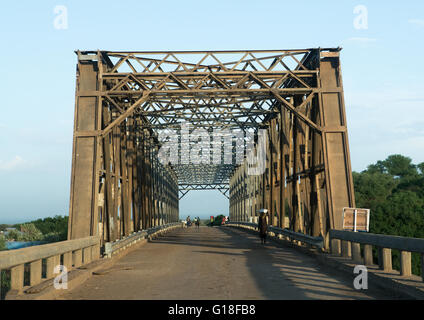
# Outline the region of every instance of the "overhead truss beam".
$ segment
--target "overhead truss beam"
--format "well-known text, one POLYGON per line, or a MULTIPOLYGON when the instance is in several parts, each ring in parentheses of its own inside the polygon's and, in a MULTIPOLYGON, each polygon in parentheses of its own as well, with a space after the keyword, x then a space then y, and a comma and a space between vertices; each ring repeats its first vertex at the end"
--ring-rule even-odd
POLYGON ((290 221, 287 227, 312 234, 324 234, 329 227, 340 227, 340 206, 352 206, 354 202, 339 59, 339 48, 288 50, 121 52, 99 51, 78 51, 78 64, 70 213, 69 237, 74 238, 101 233, 105 241, 117 239, 132 231, 151 225, 178 220, 178 200, 191 190, 217 189, 230 199, 230 212, 233 220, 252 218, 259 206, 266 206, 279 217, 278 224, 283 225, 287 203, 290 221), (207 133, 206 145, 214 146, 214 132, 224 133, 222 137, 221 163, 214 161, 191 162, 192 152, 198 145, 197 132, 207 133), (250 175, 246 147, 251 146, 258 152, 258 133, 260 129, 267 131, 266 171, 258 175, 250 175), (174 144, 173 151, 180 161, 164 163, 160 158, 161 147, 174 144), (182 138, 183 127, 190 124, 187 140, 182 138), (225 150, 232 152, 229 158, 225 150), (236 148, 241 143, 244 149, 236 148))

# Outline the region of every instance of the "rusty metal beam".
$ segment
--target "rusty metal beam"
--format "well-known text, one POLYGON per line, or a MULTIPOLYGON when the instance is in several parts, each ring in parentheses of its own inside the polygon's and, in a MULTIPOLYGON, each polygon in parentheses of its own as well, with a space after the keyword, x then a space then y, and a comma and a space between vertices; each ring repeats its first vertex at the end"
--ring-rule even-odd
MULTIPOLYGON (((340 48, 321 49, 282 50, 122 52, 100 51, 78 51, 78 65, 71 188, 69 238, 78 238, 101 233, 103 241, 113 241, 140 229, 178 220, 179 191, 183 195, 190 190, 215 189, 229 197, 231 220, 255 220, 257 209, 267 206, 272 224, 313 235, 326 235, 328 228, 340 228, 340 207, 354 205, 353 187, 351 173, 339 56, 340 48), (158 150, 170 140, 159 140, 160 129, 181 135, 181 125, 190 122, 194 128, 188 130, 203 128, 210 134, 216 130, 230 130, 230 140, 223 139, 223 146, 231 149, 232 163, 188 163, 184 162, 161 164, 158 150), (266 127, 268 134, 266 170, 263 175, 251 176, 245 160, 246 153, 236 148, 236 141, 257 146, 249 135, 266 127)), ((196 146, 197 141, 189 141, 187 147, 177 146, 178 155, 184 160, 190 160, 189 151, 196 146)))

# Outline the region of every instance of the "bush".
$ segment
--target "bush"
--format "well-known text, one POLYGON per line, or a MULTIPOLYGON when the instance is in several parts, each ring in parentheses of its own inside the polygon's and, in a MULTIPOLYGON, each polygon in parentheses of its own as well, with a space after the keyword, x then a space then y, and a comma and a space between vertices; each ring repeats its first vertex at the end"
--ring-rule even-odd
POLYGON ((24 241, 40 241, 43 239, 43 235, 36 227, 33 223, 29 223, 21 225, 22 239, 24 241))
POLYGON ((43 236, 43 241, 50 242, 58 242, 67 240, 67 233, 61 232, 63 233, 57 232, 52 232, 43 236))
POLYGON ((6 238, 7 240, 16 241, 21 241, 23 240, 22 237, 21 233, 16 230, 12 230, 7 233, 6 238))
POLYGON ((19 240, 28 241, 39 241, 54 242, 63 241, 67 240, 68 222, 68 217, 56 215, 55 217, 50 217, 42 219, 38 219, 29 223, 15 225, 16 228, 20 228, 23 232, 25 229, 25 235, 20 237, 19 236, 19 240), (21 239, 24 237, 26 239, 21 239))
POLYGON ((6 244, 6 238, 5 240, 4 236, 0 235, 0 251, 6 250, 7 249, 6 244))

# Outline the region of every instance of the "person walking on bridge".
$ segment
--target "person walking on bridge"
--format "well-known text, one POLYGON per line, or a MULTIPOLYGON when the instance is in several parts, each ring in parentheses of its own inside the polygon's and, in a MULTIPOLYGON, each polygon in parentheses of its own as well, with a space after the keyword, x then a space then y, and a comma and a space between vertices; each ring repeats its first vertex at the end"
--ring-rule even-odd
POLYGON ((266 209, 262 209, 258 212, 260 213, 258 224, 259 236, 261 240, 261 244, 265 244, 266 243, 267 231, 268 224, 267 222, 267 218, 266 213, 269 211, 266 209))

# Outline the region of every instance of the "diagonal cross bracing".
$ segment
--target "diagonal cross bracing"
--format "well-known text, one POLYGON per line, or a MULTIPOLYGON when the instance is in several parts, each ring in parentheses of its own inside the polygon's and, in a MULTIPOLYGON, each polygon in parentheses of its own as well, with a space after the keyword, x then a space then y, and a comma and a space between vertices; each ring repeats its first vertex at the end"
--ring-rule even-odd
POLYGON ((70 210, 69 239, 102 232, 106 241, 118 239, 134 230, 178 219, 178 199, 191 190, 217 189, 230 199, 230 214, 233 219, 246 220, 248 210, 252 218, 259 206, 267 207, 279 217, 278 225, 283 226, 286 204, 290 215, 288 227, 311 234, 325 233, 328 228, 339 227, 339 208, 355 205, 351 174, 338 47, 294 50, 192 51, 78 51, 78 64, 70 210), (251 160, 264 155, 265 163, 254 169, 251 160), (260 141, 266 143, 263 151, 260 141))
MULTIPOLYGON (((108 68, 102 73, 104 101, 118 117, 103 131, 108 130, 130 113, 145 120, 142 128, 149 128, 154 135, 158 135, 160 130, 171 129, 178 130, 183 122, 190 123, 193 128, 202 128, 211 133, 216 129, 229 130, 240 129, 244 132, 262 127, 267 116, 275 115, 278 111, 276 104, 286 94, 298 93, 302 94, 313 93, 313 88, 307 83, 313 83, 317 70, 307 68, 304 64, 312 50, 255 50, 249 51, 179 52, 78 52, 80 57, 95 55, 104 60, 108 68), (146 92, 150 98, 143 99, 146 92), (273 94, 271 90, 276 90, 278 95, 273 94), (145 103, 136 105, 140 101, 145 103)), ((200 164, 173 164, 180 184, 198 183, 213 184, 229 183, 229 178, 237 164, 200 164)))

